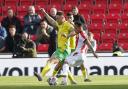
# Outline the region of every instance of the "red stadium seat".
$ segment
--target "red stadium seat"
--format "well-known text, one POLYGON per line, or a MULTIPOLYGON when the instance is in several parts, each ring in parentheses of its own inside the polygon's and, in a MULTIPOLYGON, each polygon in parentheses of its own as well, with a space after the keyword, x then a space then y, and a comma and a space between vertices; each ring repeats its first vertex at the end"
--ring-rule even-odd
POLYGON ((87 4, 92 5, 93 4, 93 0, 80 0, 80 4, 87 4))
POLYGON ((82 14, 80 13, 84 18, 87 23, 87 25, 90 21, 90 15, 86 14, 82 14))
POLYGON ((17 14, 21 16, 25 16, 26 15, 28 10, 28 6, 18 6, 17 9, 17 14))
POLYGON ((93 33, 101 33, 103 30, 103 25, 102 24, 98 24, 94 23, 95 24, 90 24, 88 27, 89 31, 93 33))
POLYGON ((102 43, 114 43, 114 42, 116 39, 116 35, 113 33, 106 33, 102 35, 101 38, 102 43))
POLYGON ((120 14, 122 10, 122 5, 120 4, 109 4, 108 11, 109 13, 114 14, 120 14))
POLYGON ((98 45, 101 41, 101 38, 100 33, 92 33, 94 34, 94 38, 97 42, 98 45))
POLYGON ((35 41, 37 38, 37 36, 35 35, 31 35, 30 38, 31 40, 35 41))
POLYGON ((24 26, 24 16, 20 15, 22 16, 18 15, 17 17, 19 18, 21 23, 22 27, 24 26))
POLYGON ((51 2, 48 0, 35 0, 34 4, 38 6, 38 5, 40 6, 44 5, 43 6, 45 5, 46 6, 51 2))
POLYGON ((128 51, 128 43, 124 43, 120 42, 122 43, 118 43, 120 47, 124 48, 123 49, 123 50, 128 51))
POLYGON ((113 43, 104 43, 100 44, 97 50, 100 51, 112 51, 113 43))
POLYGON ((104 29, 105 33, 112 33, 117 34, 118 28, 118 24, 112 23, 108 23, 104 25, 104 29))
POLYGON ((4 0, 0 0, 0 6, 3 6, 4 4, 4 0))
POLYGON ((22 5, 27 6, 33 5, 34 1, 35 0, 20 0, 20 6, 24 6, 22 5))
POLYGON ((3 17, 1 15, 0 17, 0 21, 2 21, 3 17))
POLYGON ((90 4, 82 3, 77 7, 79 8, 79 12, 82 14, 90 14, 91 12, 91 8, 90 4))
POLYGON ((55 8, 58 10, 62 10, 62 5, 58 4, 51 4, 53 5, 49 5, 48 4, 47 9, 49 13, 50 9, 54 7, 55 8))
POLYGON ((18 6, 19 2, 19 0, 5 0, 5 6, 9 6, 7 5, 12 6, 18 6))
POLYGON ((108 0, 95 0, 95 4, 106 4, 107 5, 108 4, 108 0))
POLYGON ((95 4, 97 5, 93 5, 92 8, 92 13, 95 14, 106 14, 106 10, 107 6, 104 4, 95 4))
POLYGON ((65 2, 65 0, 50 0, 50 5, 54 4, 58 4, 63 5, 65 2))
POLYGON ((94 14, 90 16, 91 23, 99 23, 103 24, 104 22, 105 15, 103 14, 94 14))
POLYGON ((123 2, 123 0, 110 0, 110 3, 115 4, 122 4, 123 2))
POLYGON ((120 15, 118 14, 109 14, 105 16, 105 19, 106 23, 117 23, 117 25, 120 21, 120 15))
POLYGON ((14 4, 13 6, 3 6, 2 9, 2 14, 3 16, 7 16, 8 10, 10 7, 12 9, 15 14, 17 14, 17 8, 14 4))
POLYGON ((2 16, 2 7, 0 7, 0 16, 2 16))
POLYGON ((46 44, 39 44, 37 47, 37 51, 40 52, 48 52, 48 46, 50 45, 46 44))
POLYGON ((123 23, 118 25, 120 26, 117 28, 119 28, 119 32, 122 33, 128 33, 128 23, 123 23))
POLYGON ((72 11, 72 5, 70 4, 65 4, 63 7, 64 13, 67 13, 72 11))
POLYGON ((65 4, 72 4, 73 6, 77 6, 78 5, 78 1, 80 0, 64 0, 66 1, 65 4))
POLYGON ((123 13, 126 13, 124 14, 128 13, 128 3, 126 3, 125 2, 124 7, 123 13))
POLYGON ((128 43, 128 33, 120 33, 118 36, 118 42, 121 43, 121 42, 124 43, 128 43))
POLYGON ((121 15, 121 22, 124 23, 128 23, 128 13, 125 13, 121 15))

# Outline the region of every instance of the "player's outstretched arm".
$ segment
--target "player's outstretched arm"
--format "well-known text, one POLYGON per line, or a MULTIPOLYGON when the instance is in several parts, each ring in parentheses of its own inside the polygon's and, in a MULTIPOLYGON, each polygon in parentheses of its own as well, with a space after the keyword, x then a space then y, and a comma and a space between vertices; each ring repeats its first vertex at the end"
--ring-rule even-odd
POLYGON ((50 23, 51 24, 53 25, 51 26, 57 27, 57 23, 53 18, 49 16, 47 12, 46 12, 44 8, 41 8, 40 11, 45 15, 47 19, 50 23))

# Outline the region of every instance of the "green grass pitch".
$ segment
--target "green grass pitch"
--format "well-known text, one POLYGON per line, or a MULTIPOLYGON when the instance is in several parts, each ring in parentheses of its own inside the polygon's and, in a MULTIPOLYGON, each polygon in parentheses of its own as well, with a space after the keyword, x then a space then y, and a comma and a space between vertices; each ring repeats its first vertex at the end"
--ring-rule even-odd
POLYGON ((47 78, 44 79, 44 81, 40 82, 34 77, 0 77, 0 89, 128 89, 128 76, 89 76, 89 78, 93 81, 91 82, 85 82, 83 81, 83 77, 79 76, 75 77, 76 81, 77 79, 78 84, 76 85, 71 85, 69 81, 69 85, 67 86, 63 86, 59 85, 61 79, 58 79, 58 85, 56 86, 49 86, 47 82, 46 83, 47 78))

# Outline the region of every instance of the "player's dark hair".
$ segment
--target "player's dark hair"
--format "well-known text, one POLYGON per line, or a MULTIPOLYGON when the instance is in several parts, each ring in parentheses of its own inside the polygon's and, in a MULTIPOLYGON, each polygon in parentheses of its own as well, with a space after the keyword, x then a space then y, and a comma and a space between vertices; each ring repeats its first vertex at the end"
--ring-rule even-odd
POLYGON ((68 16, 72 16, 74 14, 72 12, 68 12, 67 15, 68 16))
POLYGON ((83 25, 82 24, 80 21, 75 21, 77 22, 73 23, 79 27, 83 25))
POLYGON ((64 12, 62 11, 58 11, 56 15, 62 16, 63 14, 64 16, 64 12))
POLYGON ((7 27, 10 28, 15 28, 17 27, 13 24, 11 24, 7 27))

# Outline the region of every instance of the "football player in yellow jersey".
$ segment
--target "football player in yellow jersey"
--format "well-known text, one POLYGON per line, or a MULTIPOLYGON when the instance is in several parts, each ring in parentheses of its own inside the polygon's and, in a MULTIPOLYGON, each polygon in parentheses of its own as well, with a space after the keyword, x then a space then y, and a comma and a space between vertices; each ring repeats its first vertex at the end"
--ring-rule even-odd
MULTIPOLYGON (((55 75, 61 67, 66 57, 71 53, 70 42, 70 38, 67 38, 62 35, 64 34, 68 35, 72 30, 74 30, 73 24, 72 26, 68 21, 67 22, 64 16, 64 13, 62 11, 58 11, 56 17, 56 21, 49 16, 45 11, 43 8, 41 10, 43 14, 44 14, 47 19, 52 25, 53 26, 57 28, 58 34, 57 33, 58 37, 57 39, 58 41, 58 47, 51 57, 47 62, 46 66, 43 68, 42 73, 42 77, 44 77, 46 73, 50 70, 51 66, 51 64, 55 63, 59 63, 58 64, 53 72, 52 76, 56 76, 55 75)), ((36 72, 35 75, 36 77, 37 75, 38 80, 40 81, 42 80, 41 76, 40 78, 36 72)))

